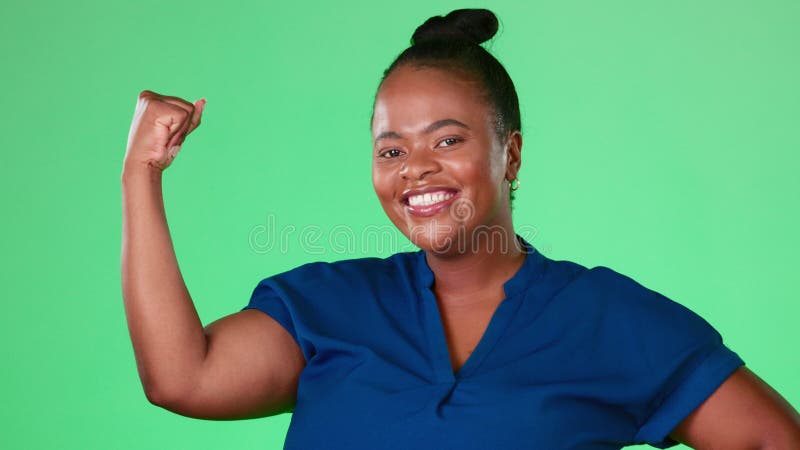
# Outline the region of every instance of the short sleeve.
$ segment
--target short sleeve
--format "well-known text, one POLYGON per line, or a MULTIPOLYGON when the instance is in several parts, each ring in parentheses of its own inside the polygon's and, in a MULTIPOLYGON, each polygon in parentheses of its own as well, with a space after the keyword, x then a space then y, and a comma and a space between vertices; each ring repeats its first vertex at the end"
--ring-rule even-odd
POLYGON ((607 268, 602 268, 612 280, 613 292, 618 301, 613 302, 624 311, 618 312, 623 321, 620 325, 629 339, 633 340, 630 369, 632 383, 631 390, 637 403, 631 407, 637 416, 637 429, 634 443, 645 443, 657 448, 669 448, 679 444, 668 436, 679 423, 702 403, 744 362, 739 355, 725 345, 719 332, 703 318, 683 305, 653 290, 647 288, 630 278, 607 268))
POLYGON ((709 397, 736 369, 745 363, 738 355, 720 342, 709 354, 692 358, 664 381, 661 390, 656 392, 656 396, 663 399, 655 408, 636 434, 637 441, 645 442, 657 448, 668 448, 679 444, 668 435, 679 423, 709 397))
POLYGON ((278 292, 272 284, 270 279, 268 278, 263 280, 256 286, 251 295, 249 302, 241 311, 249 309, 256 309, 272 317, 288 331, 294 339, 299 344, 297 332, 293 319, 290 306, 278 292))

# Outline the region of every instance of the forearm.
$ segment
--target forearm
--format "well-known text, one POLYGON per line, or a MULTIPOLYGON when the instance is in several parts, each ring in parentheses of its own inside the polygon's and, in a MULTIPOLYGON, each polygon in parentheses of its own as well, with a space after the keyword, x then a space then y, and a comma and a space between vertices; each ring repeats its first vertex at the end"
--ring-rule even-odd
POLYGON ((203 327, 179 269, 167 223, 162 194, 161 171, 145 167, 126 167, 122 175, 122 208, 123 212, 121 266, 122 291, 126 316, 140 378, 148 398, 154 403, 162 404, 185 394, 193 385, 193 380, 204 360, 207 343, 203 327))

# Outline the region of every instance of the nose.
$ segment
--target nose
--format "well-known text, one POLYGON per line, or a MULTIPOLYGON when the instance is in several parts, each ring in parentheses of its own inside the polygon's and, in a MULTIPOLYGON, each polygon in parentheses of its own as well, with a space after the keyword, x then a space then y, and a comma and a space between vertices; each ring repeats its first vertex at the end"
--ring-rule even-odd
POLYGON ((428 175, 439 171, 441 167, 434 154, 426 148, 418 148, 411 151, 404 161, 399 173, 403 179, 408 180, 422 179, 428 175))

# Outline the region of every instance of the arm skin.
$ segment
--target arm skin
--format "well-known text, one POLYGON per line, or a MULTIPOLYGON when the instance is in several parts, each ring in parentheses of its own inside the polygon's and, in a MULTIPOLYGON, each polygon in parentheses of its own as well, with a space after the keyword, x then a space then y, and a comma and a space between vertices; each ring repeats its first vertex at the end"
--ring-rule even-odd
POLYGON ((172 162, 186 136, 199 125, 205 101, 201 99, 193 104, 182 99, 145 90, 140 93, 129 134, 122 174, 122 230, 121 281, 125 312, 137 366, 146 397, 151 403, 181 415, 212 420, 236 420, 274 415, 287 410, 295 403, 299 376, 305 363, 302 351, 289 332, 272 317, 257 310, 243 310, 219 319, 203 327, 179 268, 166 218, 162 192, 162 173, 172 162))
POLYGON ((219 319, 203 327, 179 269, 167 224, 162 194, 161 172, 134 166, 126 166, 123 176, 123 220, 122 279, 124 304, 139 374, 147 399, 152 403, 183 416, 212 420, 236 420, 270 416, 289 410, 295 402, 299 375, 305 363, 302 351, 289 333, 273 318, 259 311, 244 310, 219 319))
POLYGON ((669 436, 676 440, 698 450, 800 450, 800 415, 789 403, 765 382, 745 366, 741 366, 703 403, 681 422, 669 436))
POLYGON ((190 376, 194 376, 205 360, 208 344, 202 324, 180 272, 166 220, 161 186, 162 176, 160 171, 137 165, 126 165, 122 175, 123 209, 123 225, 121 267, 121 275, 124 305, 138 370, 145 393, 151 402, 160 404, 166 393, 183 392, 190 376))

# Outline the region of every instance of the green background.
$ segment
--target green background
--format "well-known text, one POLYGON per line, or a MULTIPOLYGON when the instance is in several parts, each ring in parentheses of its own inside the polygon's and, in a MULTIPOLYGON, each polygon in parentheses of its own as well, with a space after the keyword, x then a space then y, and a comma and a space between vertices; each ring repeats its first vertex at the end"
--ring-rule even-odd
POLYGON ((330 244, 322 254, 311 254, 290 238, 286 249, 267 252, 253 242, 253 233, 274 217, 278 228, 317 226, 324 234, 347 225, 354 230, 389 225, 371 188, 369 115, 373 96, 383 70, 407 44, 413 29, 428 17, 462 7, 490 7, 503 23, 492 49, 516 82, 522 110, 524 143, 521 185, 515 205, 515 225, 537 231, 530 241, 548 257, 613 268, 683 304, 707 319, 750 367, 796 406, 800 405, 800 373, 797 278, 800 124, 800 4, 796 1, 502 1, 471 5, 447 1, 361 2, 72 2, 5 0, 0 7, 0 194, 3 206, 0 335, 3 368, 0 374, 0 447, 11 449, 280 449, 291 415, 227 422, 186 418, 147 403, 139 382, 123 309, 120 282, 121 212, 120 170, 137 95, 143 88, 192 100, 208 98, 204 119, 165 174, 164 192, 169 224, 183 274, 204 324, 242 309, 260 279, 312 260, 390 253, 369 248, 344 255, 330 244))

